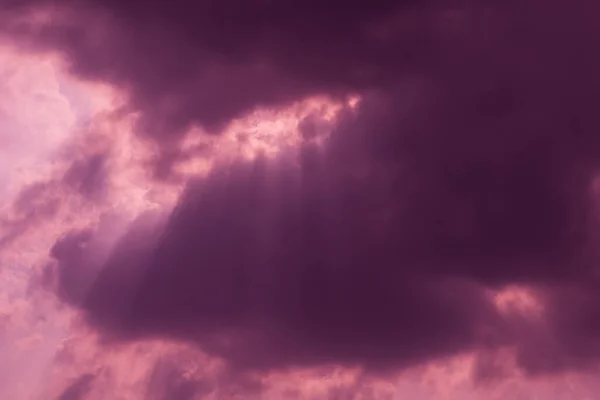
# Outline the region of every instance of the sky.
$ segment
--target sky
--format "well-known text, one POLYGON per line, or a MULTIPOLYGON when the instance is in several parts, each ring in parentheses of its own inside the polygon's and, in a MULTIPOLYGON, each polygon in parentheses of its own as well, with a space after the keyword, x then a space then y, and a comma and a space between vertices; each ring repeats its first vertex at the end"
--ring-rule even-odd
POLYGON ((589 0, 523 0, 519 2, 440 0, 373 0, 360 6, 337 0, 222 0, 218 1, 0 0, 0 397, 18 400, 208 400, 212 399, 387 400, 593 400, 600 390, 600 254, 596 253, 600 194, 600 119, 600 58, 595 50, 600 33, 600 6, 589 0))

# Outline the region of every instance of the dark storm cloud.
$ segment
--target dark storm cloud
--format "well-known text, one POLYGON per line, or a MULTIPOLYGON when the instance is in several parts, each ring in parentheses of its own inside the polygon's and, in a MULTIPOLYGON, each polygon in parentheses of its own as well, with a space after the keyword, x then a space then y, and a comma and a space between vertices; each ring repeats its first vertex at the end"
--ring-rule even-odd
MULTIPOLYGON (((338 1, 290 1, 284 2, 262 1, 214 1, 191 3, 187 1, 72 1, 44 2, 40 4, 51 4, 60 10, 54 20, 29 24, 7 16, 4 29, 16 36, 34 40, 38 46, 59 47, 69 55, 73 71, 83 77, 110 81, 129 90, 133 97, 133 107, 145 111, 141 131, 166 138, 165 134, 174 136, 192 123, 198 123, 213 131, 218 130, 232 118, 258 106, 277 106, 314 94, 344 95, 362 89, 380 86, 400 69, 408 68, 426 55, 430 46, 425 27, 419 24, 396 36, 392 27, 384 29, 393 22, 397 13, 411 7, 413 2, 378 0, 354 7, 338 1), (383 24, 383 32, 377 25, 383 24)), ((416 10, 413 17, 423 19, 423 10, 416 10)))
MULTIPOLYGON (((480 2, 476 5, 423 2, 371 1, 360 6, 333 1, 186 2, 90 1, 68 1, 59 19, 38 25, 3 20, 4 30, 18 39, 63 50, 77 75, 116 84, 131 93, 131 107, 143 112, 139 131, 164 144, 179 137, 190 124, 201 124, 216 134, 228 121, 257 107, 281 106, 316 93, 339 97, 358 93, 363 99, 357 111, 346 111, 323 149, 307 144, 298 155, 284 154, 275 160, 216 167, 207 178, 191 184, 164 228, 132 228, 92 282, 84 272, 69 280, 74 270, 87 268, 84 248, 69 240, 58 242, 52 254, 59 262, 59 295, 82 308, 96 327, 124 337, 163 336, 191 340, 238 366, 265 367, 300 364, 339 363, 397 367, 464 350, 512 343, 521 346, 520 364, 531 372, 564 369, 594 363, 598 338, 598 327, 585 320, 597 315, 598 301, 585 287, 597 280, 594 224, 589 186, 597 170, 599 155, 600 58, 595 50, 600 33, 597 5, 587 1, 480 2), (548 300, 544 324, 499 318, 483 290, 521 282, 539 287, 548 300)), ((308 119, 301 127, 305 136, 310 138, 316 129, 308 119)))
MULTIPOLYGON (((262 367, 285 364, 328 362, 368 363, 407 362, 492 340, 478 331, 496 323, 489 305, 477 287, 456 277, 435 276, 423 266, 403 257, 396 244, 401 238, 393 232, 375 202, 386 208, 390 206, 386 197, 379 197, 374 189, 382 191, 388 189, 368 187, 364 181, 353 182, 353 177, 334 175, 318 165, 319 157, 307 148, 301 171, 286 161, 274 167, 264 164, 234 166, 216 170, 207 180, 191 186, 165 228, 157 245, 137 252, 125 244, 108 262, 80 304, 89 312, 94 324, 141 335, 170 335, 187 340, 199 340, 205 349, 226 357, 236 364, 262 367), (138 279, 128 282, 122 278, 137 273, 138 279), (133 266, 133 260, 145 260, 133 266)), ((61 256, 55 251, 64 275, 72 253, 61 256)), ((64 289, 73 293, 83 284, 71 285, 65 281, 64 289)), ((131 232, 128 239, 140 233, 131 232)))

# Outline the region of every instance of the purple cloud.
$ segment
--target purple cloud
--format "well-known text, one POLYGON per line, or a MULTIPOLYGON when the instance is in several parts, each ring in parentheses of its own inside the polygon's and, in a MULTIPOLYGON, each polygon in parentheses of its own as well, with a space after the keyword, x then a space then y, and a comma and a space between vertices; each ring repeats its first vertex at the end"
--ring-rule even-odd
MULTIPOLYGON (((0 22, 2 31, 39 49, 59 49, 68 59, 74 74, 113 84, 129 92, 131 109, 142 112, 138 131, 171 152, 188 127, 198 125, 217 135, 234 118, 261 107, 280 107, 316 94, 339 98, 357 94, 362 100, 357 110, 346 110, 323 148, 306 143, 296 154, 215 167, 209 176, 191 183, 165 225, 133 227, 107 260, 89 267, 84 248, 64 238, 51 251, 59 266, 59 296, 80 308, 98 330, 124 338, 155 336, 192 341, 240 368, 265 368, 332 363, 373 367, 402 367, 466 350, 518 345, 520 366, 533 373, 594 365, 598 355, 598 326, 588 321, 598 314, 598 298, 592 294, 598 279, 594 249, 595 221, 590 185, 596 175, 600 153, 598 106, 600 102, 599 58, 594 51, 600 31, 596 22, 597 6, 583 0, 569 3, 530 1, 500 5, 489 2, 454 8, 423 2, 372 1, 359 7, 335 1, 163 2, 57 1, 58 13, 46 23, 22 23, 13 17, 24 10, 16 5, 0 22), (546 312, 541 326, 500 316, 486 293, 510 284, 531 285, 544 295, 546 312)), ((302 128, 308 137, 315 128, 306 120, 302 128)))

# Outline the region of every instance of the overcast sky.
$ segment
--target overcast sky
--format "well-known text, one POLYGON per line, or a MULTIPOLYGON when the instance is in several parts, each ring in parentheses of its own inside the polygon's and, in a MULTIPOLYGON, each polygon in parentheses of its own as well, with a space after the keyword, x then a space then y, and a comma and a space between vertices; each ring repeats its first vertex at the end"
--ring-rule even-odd
POLYGON ((519 2, 371 0, 359 6, 337 0, 235 1, 0 0, 0 397, 15 400, 387 399, 417 400, 512 399, 581 400, 597 398, 600 351, 600 270, 597 253, 600 143, 600 59, 596 50, 600 32, 600 6, 591 1, 523 0, 519 2))

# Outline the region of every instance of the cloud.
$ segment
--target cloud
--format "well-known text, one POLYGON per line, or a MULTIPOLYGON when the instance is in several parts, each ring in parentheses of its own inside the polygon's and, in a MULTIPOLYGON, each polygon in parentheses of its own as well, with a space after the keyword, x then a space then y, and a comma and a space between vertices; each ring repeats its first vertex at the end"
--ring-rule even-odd
MULTIPOLYGON (((335 121, 322 125, 308 117, 300 123, 300 147, 271 156, 214 165, 208 175, 188 182, 175 210, 167 216, 143 215, 119 239, 93 227, 58 239, 50 253, 56 262, 57 295, 81 311, 95 329, 113 339, 136 340, 152 337, 187 341, 222 359, 234 370, 268 370, 337 364, 377 371, 387 368, 406 368, 456 354, 514 349, 518 368, 534 375, 596 366, 600 329, 591 322, 598 313, 595 194, 591 188, 598 172, 599 145, 596 109, 600 99, 599 61, 590 56, 599 33, 594 6, 583 0, 568 5, 530 0, 519 4, 440 5, 436 3, 373 1, 359 8, 334 2, 205 2, 192 6, 182 0, 150 6, 140 2, 87 1, 46 3, 42 0, 15 6, 0 21, 4 33, 35 50, 61 51, 78 77, 113 84, 129 95, 128 109, 139 114, 136 132, 163 152, 161 161, 189 157, 180 148, 193 125, 217 136, 242 117, 261 109, 279 109, 313 96, 360 99, 355 107, 345 106, 335 121), (518 284, 534 290, 543 306, 537 318, 499 310, 490 293, 518 284)), ((101 155, 75 166, 63 183, 75 175, 78 189, 93 196, 105 172, 101 155)), ((494 375, 496 365, 482 363, 481 376, 494 375)), ((186 381, 172 384, 173 390, 193 391, 186 381)))
POLYGON ((210 382, 197 381, 193 379, 186 379, 183 372, 179 370, 174 366, 165 361, 159 362, 155 367, 150 377, 148 388, 148 398, 160 400, 165 399, 174 399, 191 400, 195 398, 211 392, 212 390, 210 382))
POLYGON ((94 375, 86 374, 81 376, 71 383, 58 398, 57 400, 83 400, 90 389, 94 380, 94 375))
MULTIPOLYGON (((397 68, 406 68, 428 57, 428 40, 422 26, 416 25, 404 33, 422 37, 425 48, 403 38, 371 33, 379 22, 386 26, 393 23, 393 16, 411 7, 411 2, 395 2, 379 0, 360 8, 331 3, 293 1, 285 5, 275 2, 235 3, 226 5, 212 1, 196 5, 189 10, 189 3, 182 1, 148 7, 139 2, 124 5, 113 2, 46 2, 42 0, 36 4, 46 12, 31 12, 31 2, 26 2, 7 13, 3 25, 6 32, 37 47, 60 49, 70 57, 73 72, 85 78, 111 81, 115 85, 128 88, 134 109, 143 111, 140 130, 166 141, 182 134, 189 125, 197 123, 212 131, 217 131, 233 118, 258 107, 277 106, 293 102, 300 98, 321 94, 343 96, 353 92, 379 86, 390 78, 397 68)), ((413 13, 415 18, 423 19, 422 11, 418 6, 413 13)))
MULTIPOLYGON (((475 285, 456 279, 431 280, 417 268, 401 267, 391 245, 372 235, 372 216, 347 217, 362 204, 349 202, 345 195, 319 207, 322 198, 327 201, 326 187, 331 187, 333 195, 353 188, 339 188, 318 180, 327 176, 319 168, 301 173, 285 166, 242 166, 214 170, 205 181, 190 189, 164 229, 154 233, 156 246, 142 236, 147 234, 148 228, 137 228, 128 233, 95 279, 80 304, 102 325, 116 324, 117 328, 150 334, 171 334, 186 339, 199 339, 222 355, 239 358, 241 363, 279 363, 305 359, 309 362, 384 362, 387 358, 418 359, 432 352, 440 354, 476 340, 478 324, 492 323, 493 317, 487 315, 485 296, 475 285)), ((53 248, 66 291, 72 292, 86 286, 86 282, 65 280, 75 276, 69 267, 81 248, 65 238, 53 248)), ((73 263, 83 273, 94 270, 89 263, 73 263)))

